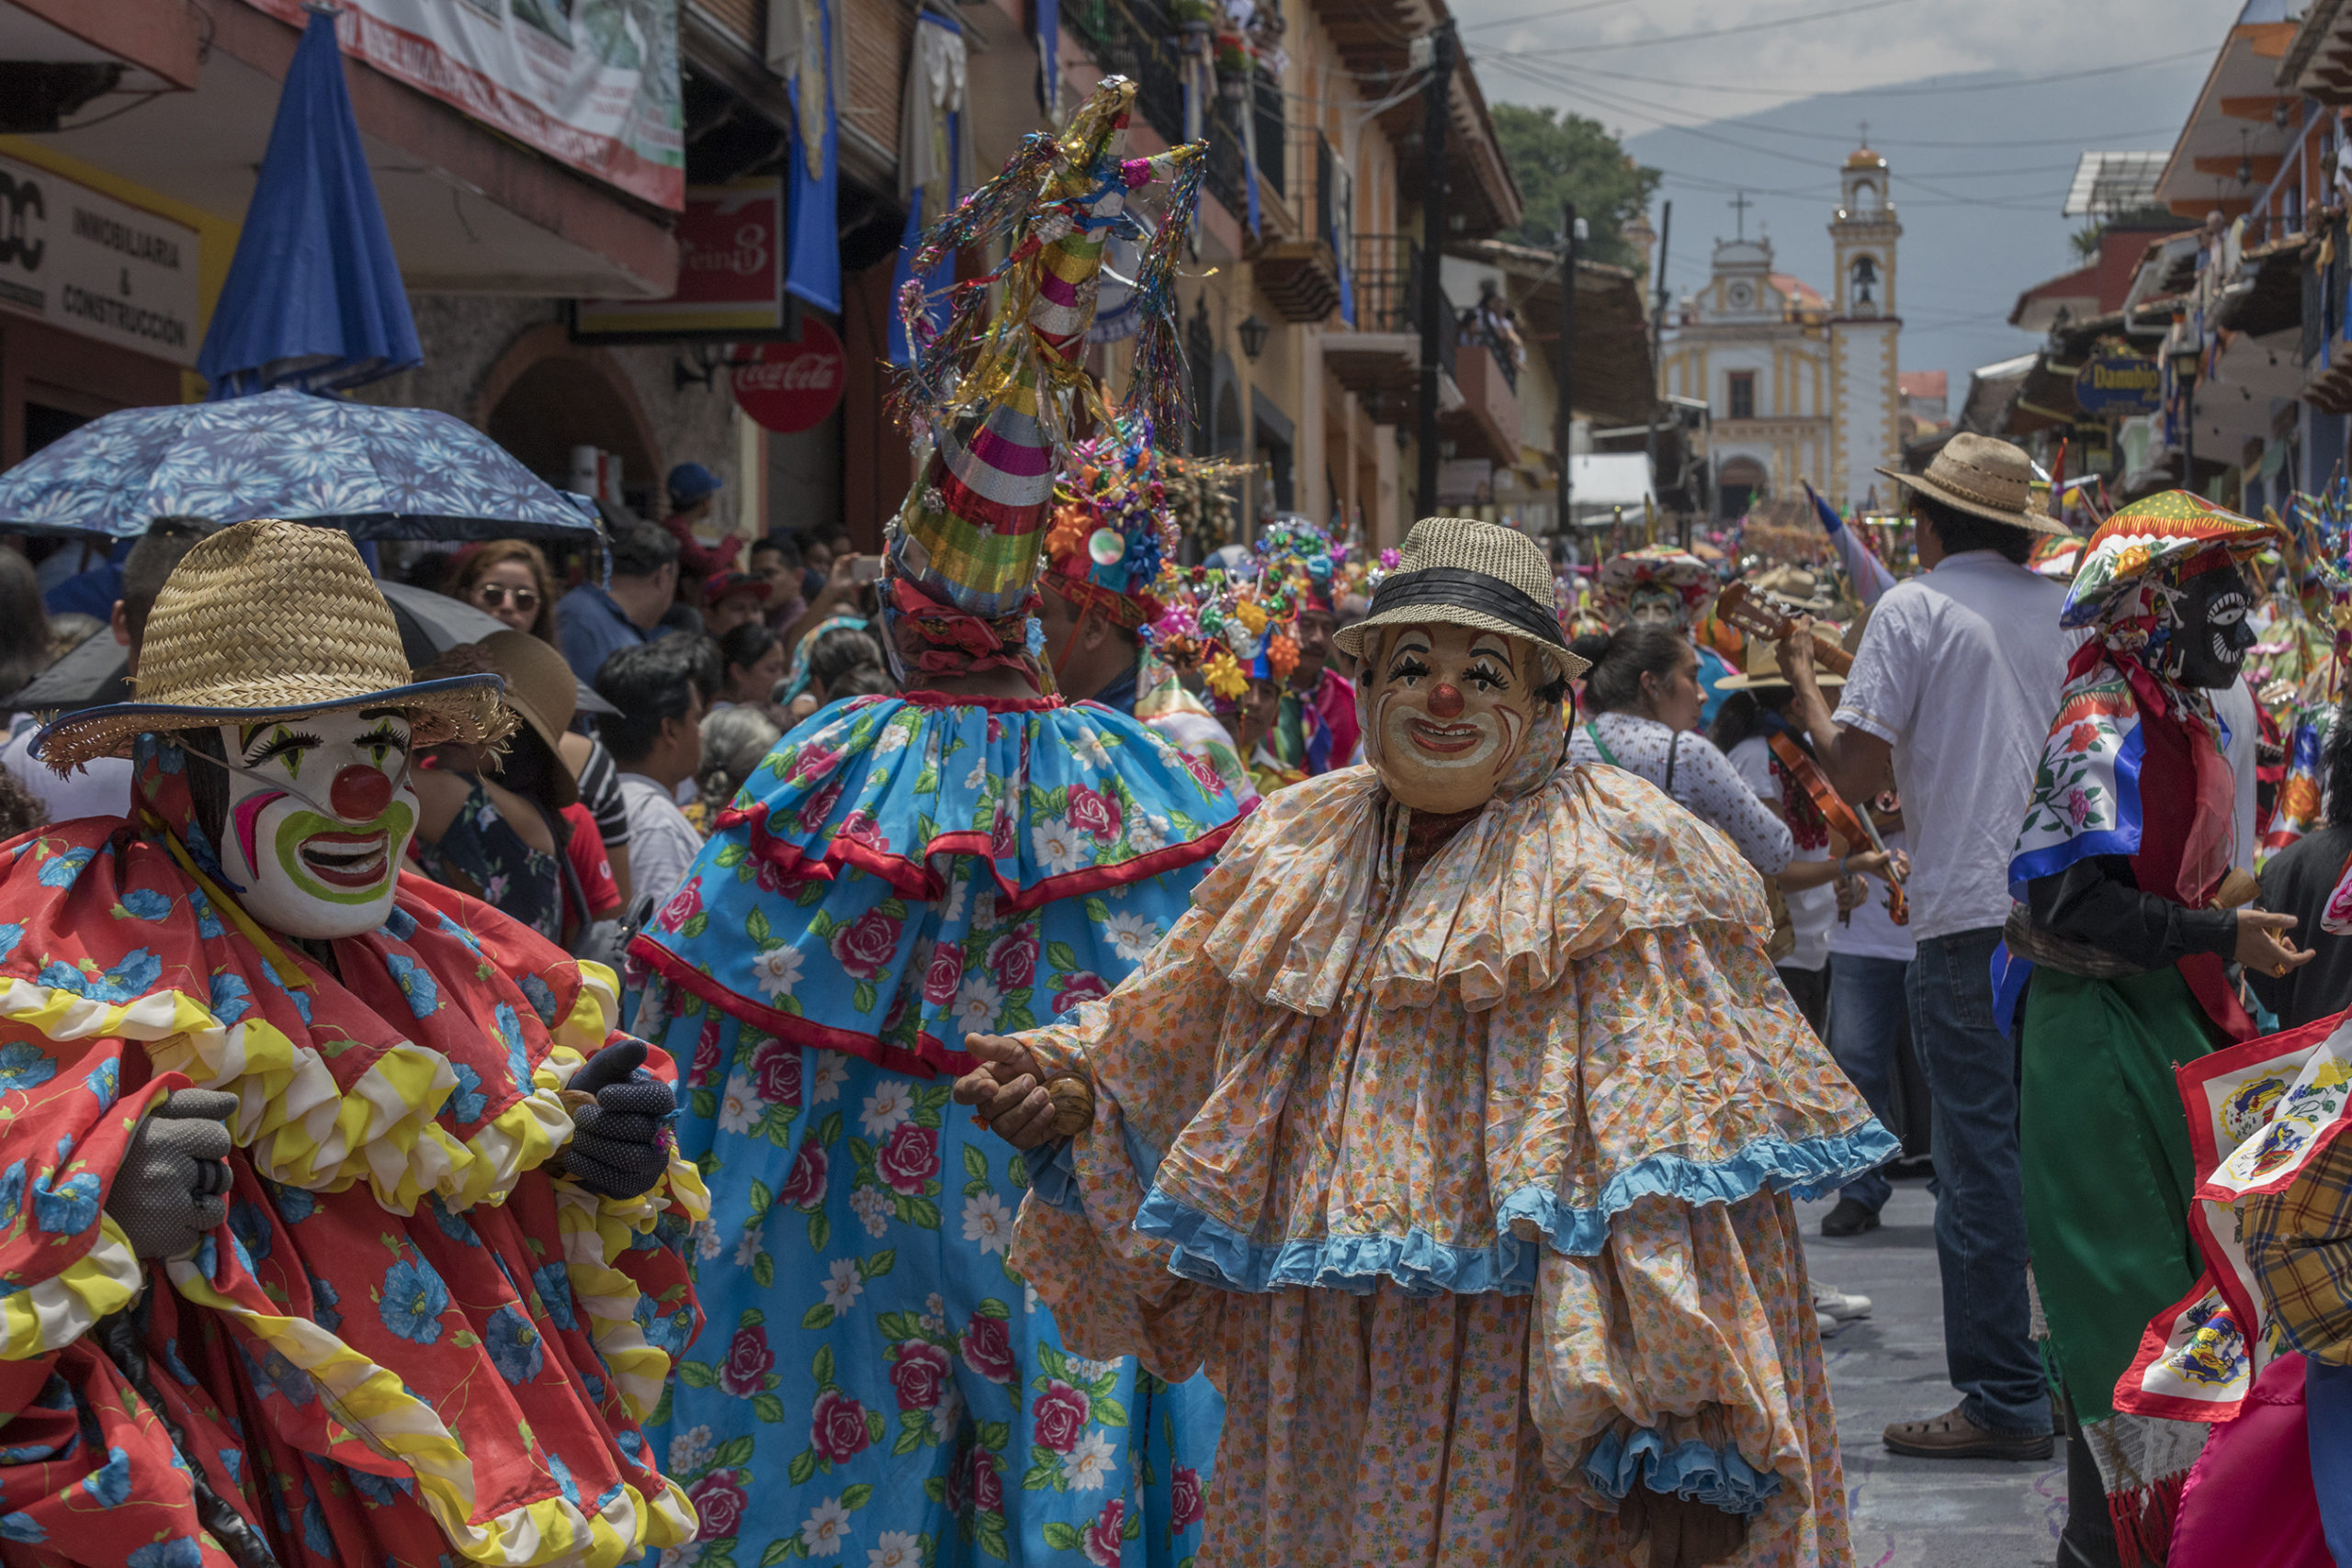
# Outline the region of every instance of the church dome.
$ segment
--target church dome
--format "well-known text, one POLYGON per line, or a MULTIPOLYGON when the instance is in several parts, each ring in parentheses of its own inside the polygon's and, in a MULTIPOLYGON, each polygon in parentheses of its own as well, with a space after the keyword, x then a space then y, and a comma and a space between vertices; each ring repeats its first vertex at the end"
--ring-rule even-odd
POLYGON ((1883 169, 1886 165, 1885 158, 1865 145, 1851 153, 1844 161, 1844 168, 1850 170, 1857 169, 1883 169))

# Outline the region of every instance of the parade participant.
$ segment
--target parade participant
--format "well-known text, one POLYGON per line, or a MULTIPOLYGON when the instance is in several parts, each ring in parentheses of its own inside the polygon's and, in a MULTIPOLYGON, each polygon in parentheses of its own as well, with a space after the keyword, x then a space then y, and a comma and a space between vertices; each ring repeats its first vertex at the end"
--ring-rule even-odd
POLYGON ((1764 897, 1750 868, 1641 779, 1562 760, 1564 688, 1583 664, 1561 644, 1541 549, 1510 528, 1447 518, 1418 523, 1364 621, 1345 634, 1364 662, 1360 701, 1371 761, 1283 791, 1242 826, 1185 916, 1132 979, 1057 1025, 967 1043, 982 1065, 956 1089, 1031 1158, 1014 1257, 1077 1345, 1098 1356, 1133 1352, 1170 1378, 1207 1363, 1228 1402, 1203 1562, 1849 1563, 1835 1431, 1790 1193, 1848 1179, 1894 1150, 1781 993, 1763 952, 1764 897), (1091 1096, 1091 1127, 1058 1138, 1056 1106, 1091 1096))
MULTIPOLYGON (((1674 547, 1651 546, 1620 553, 1600 565, 1594 592, 1598 608, 1611 628, 1631 625, 1659 625, 1690 635, 1706 616, 1717 587, 1714 572, 1693 554, 1674 547)), ((1703 695, 1700 724, 1712 725, 1726 694, 1723 684, 1737 669, 1708 637, 1692 637, 1699 660, 1697 675, 1703 695)))
POLYGON ((1171 603, 1155 626, 1160 646, 1181 668, 1197 671, 1210 709, 1229 740, 1235 758, 1246 761, 1250 800, 1300 782, 1306 773, 1283 764, 1274 746, 1288 680, 1298 657, 1297 586, 1294 579, 1262 577, 1248 581, 1197 568, 1184 579, 1163 573, 1162 590, 1171 603))
POLYGON ((2289 1031, 2341 1010, 2352 998, 2352 926, 2345 919, 2352 910, 2352 898, 2338 897, 2346 866, 2352 864, 2352 728, 2335 709, 2319 756, 2325 789, 2314 791, 2323 818, 2267 861, 2260 874, 2260 907, 2298 917, 2297 932, 2313 954, 2312 963, 2276 976, 2258 967, 2246 969, 2243 977, 2257 1001, 2289 1031))
POLYGON ((399 870, 418 807, 407 784, 412 747, 499 738, 495 676, 412 682, 393 618, 345 536, 288 522, 229 527, 191 548, 153 606, 131 703, 76 711, 45 731, 40 752, 55 768, 128 751, 138 765, 134 817, 67 823, 13 842, 0 882, 4 1200, 23 1207, 1 1259, 12 1300, 0 1377, 0 1542, 50 1564, 618 1563, 692 1538, 694 1509, 657 1469, 639 1429, 697 1319, 675 1244, 703 1210, 695 1174, 667 1153, 668 1086, 638 1067, 647 1048, 615 1032, 610 973, 576 962, 496 910, 399 870))
POLYGON ((2210 693, 2234 681, 2254 635, 2245 617, 2251 596, 2238 563, 2275 536, 2275 528, 2172 491, 2117 512, 2092 536, 2067 597, 2062 622, 2093 633, 2073 658, 2009 867, 2011 892, 2027 912, 2010 922, 2010 953, 2033 964, 2022 1008, 2022 1181, 2034 1277, 2050 1325, 2050 1352, 2083 1440, 2068 1443, 2071 1507, 2065 1540, 2086 1562, 2161 1561, 2181 1480, 2206 1438, 2204 1425, 2118 1413, 2112 1398, 2150 1317, 2188 1291, 2200 1268, 2186 1219, 2198 1178, 2173 1076, 2179 1066, 2255 1032, 2223 969, 2229 960, 2278 976, 2310 959, 2285 938, 2294 917, 2241 908, 2245 896, 2219 897, 2232 871, 2234 793, 2210 693))
POLYGON ((1630 624, 1607 637, 1577 640, 1574 651, 1593 660, 1585 681, 1585 701, 1592 716, 1570 733, 1569 759, 1579 763, 1603 762, 1636 773, 1727 836, 1760 874, 1776 877, 1789 866, 1794 849, 1791 830, 1778 811, 1766 806, 1715 745, 1697 729, 1704 696, 1697 682, 1698 652, 1679 630, 1654 622, 1630 624))
POLYGON ((1161 528, 1169 509, 1159 460, 1143 421, 1125 425, 1125 439, 1083 442, 1074 455, 1074 478, 1058 489, 1055 520, 1046 536, 1039 619, 1045 634, 1044 660, 1065 697, 1099 703, 1143 720, 1214 776, 1203 781, 1223 788, 1246 810, 1258 795, 1227 730, 1204 703, 1186 689, 1147 637, 1167 611, 1157 589, 1162 574, 1161 528))
MULTIPOLYGON (((1066 1353, 1052 1317, 1007 1263, 1022 1164, 948 1098, 967 1030, 1030 1026, 1118 983, 1176 920, 1237 811, 1163 737, 1121 712, 1046 695, 1033 589, 1072 404, 1102 405, 1080 365, 1097 269, 1130 189, 1169 175, 1179 182, 1140 271, 1138 297, 1162 309, 1202 168, 1200 147, 1122 164, 1114 152, 1136 89, 1117 77, 1101 85, 1057 140, 1045 139, 928 235, 915 270, 1016 223, 1039 243, 1015 246, 1004 276, 958 286, 957 309, 980 310, 997 281, 1018 310, 978 331, 990 348, 913 367, 914 394, 935 442, 890 531, 883 630, 905 672, 906 695, 835 702, 784 738, 727 811, 684 888, 634 947, 654 980, 641 1022, 691 1063, 681 1143, 713 1168, 713 1216, 696 1248, 697 1290, 714 1325, 699 1356, 682 1364, 659 1443, 703 1515, 705 1552, 728 1550, 740 1566, 801 1557, 859 1563, 1045 1560, 1057 1551, 1170 1567, 1193 1552, 1216 1438, 1217 1399, 1205 1382, 1172 1389, 1125 1361, 1066 1353)), ((921 344, 920 299, 901 303, 921 344)))
POLYGON ((1261 575, 1291 582, 1295 592, 1297 660, 1287 676, 1280 714, 1269 745, 1281 769, 1311 777, 1356 761, 1361 739, 1354 685, 1329 665, 1337 621, 1332 582, 1346 548, 1334 546, 1327 532, 1300 515, 1282 516, 1257 541, 1261 575))
POLYGON ((2064 592, 2024 566, 2037 537, 2064 530, 2032 504, 2030 459, 2015 446, 1963 432, 1948 441, 1923 475, 1880 471, 1910 491, 1923 574, 1898 583, 1877 601, 1834 716, 1814 676, 1811 634, 1790 636, 1781 651, 1815 760, 1843 799, 1867 802, 1894 778, 1905 807, 1912 871, 1905 883, 1917 953, 1907 978, 1914 1038, 1930 1089, 1939 1258, 1948 1372, 1961 1397, 1954 1410, 1887 1427, 1889 1447, 1915 1457, 2046 1459, 2053 1442, 2044 1367, 2032 1339, 2017 1139, 2017 1047, 1993 1023, 1992 959, 2012 903, 2003 874, 2077 633, 2058 625, 2064 592))

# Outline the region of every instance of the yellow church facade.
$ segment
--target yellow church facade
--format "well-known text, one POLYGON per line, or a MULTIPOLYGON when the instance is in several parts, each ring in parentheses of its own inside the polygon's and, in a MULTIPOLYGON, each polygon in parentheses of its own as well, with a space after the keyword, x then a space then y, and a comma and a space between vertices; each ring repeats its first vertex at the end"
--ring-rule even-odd
POLYGON ((1889 195, 1884 157, 1865 147, 1848 157, 1841 171, 1841 202, 1829 225, 1838 275, 1831 298, 1774 267, 1770 240, 1741 237, 1715 243, 1708 284, 1679 303, 1659 367, 1664 392, 1707 402, 1711 413, 1707 454, 1718 518, 1737 518, 1758 498, 1799 495, 1807 480, 1840 507, 1886 502, 1892 491, 1874 468, 1899 465, 1901 400, 1898 385, 1897 243, 1902 231, 1889 195))

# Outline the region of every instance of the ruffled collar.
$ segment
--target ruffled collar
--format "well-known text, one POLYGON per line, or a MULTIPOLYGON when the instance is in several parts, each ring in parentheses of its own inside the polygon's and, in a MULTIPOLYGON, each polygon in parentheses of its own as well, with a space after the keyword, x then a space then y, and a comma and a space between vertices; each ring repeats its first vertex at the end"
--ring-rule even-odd
POLYGON ((1556 762, 1534 791, 1490 802, 1389 897, 1378 893, 1383 867, 1398 861, 1396 836, 1410 830, 1367 765, 1337 771, 1279 792, 1240 829, 1194 897, 1195 908, 1216 918, 1202 950, 1228 983, 1256 1000, 1319 1017, 1338 1004, 1364 942, 1378 942, 1368 974, 1374 1003, 1385 1009, 1427 1006, 1449 985, 1473 1011, 1491 1009, 1510 996, 1549 989, 1573 963, 1637 930, 1721 920, 1769 931, 1770 919, 1760 880, 1720 834, 1681 813, 1652 784, 1623 771, 1556 762))

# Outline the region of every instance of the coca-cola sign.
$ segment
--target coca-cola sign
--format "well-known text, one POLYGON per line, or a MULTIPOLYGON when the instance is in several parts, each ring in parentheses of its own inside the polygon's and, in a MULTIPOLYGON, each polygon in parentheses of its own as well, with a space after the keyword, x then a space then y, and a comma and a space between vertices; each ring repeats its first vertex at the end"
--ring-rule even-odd
POLYGON ((809 429, 828 416, 841 401, 845 383, 846 355, 838 338, 821 321, 804 316, 799 341, 762 344, 752 357, 737 360, 732 375, 737 401, 746 414, 769 431, 786 434, 809 429))

